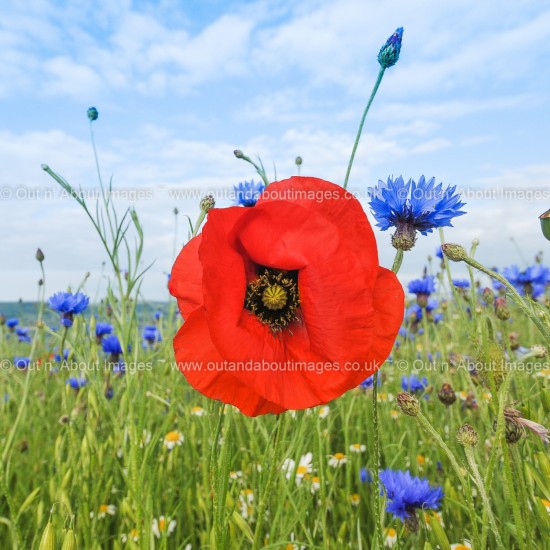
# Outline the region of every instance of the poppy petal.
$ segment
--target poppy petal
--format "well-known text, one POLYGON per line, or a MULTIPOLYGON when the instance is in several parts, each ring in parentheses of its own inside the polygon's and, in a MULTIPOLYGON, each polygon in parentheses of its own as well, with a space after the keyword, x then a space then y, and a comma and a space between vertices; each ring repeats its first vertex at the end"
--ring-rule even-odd
POLYGON ((237 406, 243 413, 249 416, 255 416, 268 413, 282 413, 286 408, 270 402, 258 394, 250 387, 243 383, 238 375, 238 371, 231 372, 232 367, 219 353, 212 342, 206 321, 204 308, 200 307, 192 312, 178 332, 174 340, 174 349, 178 366, 190 384, 207 397, 237 406))
POLYGON ((183 318, 186 319, 192 311, 203 304, 203 293, 202 286, 203 270, 199 258, 198 250, 202 241, 202 235, 200 234, 188 242, 183 248, 179 254, 173 266, 169 283, 169 290, 172 295, 177 298, 179 310, 183 318))
POLYGON ((262 194, 256 205, 275 200, 284 200, 317 212, 338 227, 343 237, 347 237, 347 244, 366 267, 371 268, 366 270, 368 277, 366 284, 372 286, 377 276, 378 260, 377 246, 373 230, 360 203, 350 192, 335 184, 318 178, 294 176, 288 179, 272 183, 262 194))

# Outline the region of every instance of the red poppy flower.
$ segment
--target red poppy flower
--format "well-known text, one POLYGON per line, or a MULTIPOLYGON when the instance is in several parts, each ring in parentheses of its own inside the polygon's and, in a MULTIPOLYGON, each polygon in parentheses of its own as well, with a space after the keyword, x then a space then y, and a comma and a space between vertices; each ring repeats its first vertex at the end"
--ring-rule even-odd
POLYGON ((402 288, 392 271, 379 267, 376 244, 372 229, 359 202, 339 186, 317 178, 294 177, 269 185, 253 208, 234 207, 211 210, 201 235, 194 238, 183 248, 174 265, 169 285, 185 321, 174 340, 175 355, 180 369, 191 385, 208 397, 232 404, 249 416, 310 407, 328 402, 357 385, 376 370, 389 354, 403 318, 404 296, 402 288))

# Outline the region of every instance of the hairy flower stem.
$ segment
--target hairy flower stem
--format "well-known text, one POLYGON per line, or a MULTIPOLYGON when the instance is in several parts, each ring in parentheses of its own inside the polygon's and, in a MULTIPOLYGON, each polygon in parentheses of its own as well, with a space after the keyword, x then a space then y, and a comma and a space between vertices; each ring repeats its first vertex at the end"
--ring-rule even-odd
POLYGON ((356 152, 361 136, 364 123, 369 110, 383 78, 385 70, 382 66, 379 71, 378 76, 365 109, 362 116, 355 141, 352 151, 347 170, 343 186, 345 190, 347 187, 349 178, 351 170, 354 160, 356 152))
MULTIPOLYGON (((443 254, 443 263, 444 267, 447 277, 449 287, 456 303, 460 303, 460 297, 453 283, 449 260, 446 255, 443 254)), ((460 313, 461 319, 468 327, 470 323, 466 323, 466 319, 465 314, 463 308, 458 308, 460 313)), ((439 233, 442 246, 444 243, 445 245, 445 240, 443 228, 439 228, 439 233)))
MULTIPOLYGON (((473 538, 476 543, 478 538, 477 518, 475 512, 474 503, 469 481, 463 473, 461 468, 454 454, 433 427, 427 418, 420 412, 415 418, 420 427, 424 429, 428 434, 432 436, 437 445, 445 452, 454 470, 462 485, 467 501, 468 513, 469 511, 473 532, 473 538)), ((477 548, 477 544, 473 546, 477 548)))
MULTIPOLYGON (((466 458, 472 472, 474 481, 480 492, 484 507, 484 512, 487 516, 495 537, 498 547, 503 548, 503 546, 488 496, 475 459, 473 447, 466 445, 464 448, 466 458)), ((483 546, 484 542, 482 541, 480 548, 484 548, 487 546, 483 546)))
POLYGON ((392 270, 396 275, 398 272, 402 264, 404 254, 403 250, 399 249, 398 249, 395 256, 392 268, 392 270))
POLYGON ((381 497, 379 475, 381 464, 379 432, 377 405, 378 371, 376 371, 373 376, 372 409, 373 420, 372 424, 373 432, 374 453, 375 465, 373 473, 374 500, 375 534, 376 547, 380 549, 384 547, 382 528, 380 523, 381 515, 381 497))
POLYGON ((276 472, 280 461, 282 435, 284 431, 284 427, 286 416, 284 413, 277 417, 277 422, 274 445, 272 453, 272 458, 264 491, 261 497, 254 535, 252 550, 258 550, 262 544, 263 526, 263 522, 268 502, 272 489, 276 472))

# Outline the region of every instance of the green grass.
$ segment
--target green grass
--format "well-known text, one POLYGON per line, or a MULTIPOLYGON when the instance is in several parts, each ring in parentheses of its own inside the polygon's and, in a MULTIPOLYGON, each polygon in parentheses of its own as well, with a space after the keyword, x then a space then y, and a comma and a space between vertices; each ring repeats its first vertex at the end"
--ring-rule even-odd
MULTIPOLYGON (((143 349, 138 330, 134 329, 127 374, 119 379, 109 372, 106 357, 89 333, 86 319, 78 316, 65 341, 76 363, 89 365, 87 386, 77 391, 66 385, 65 379, 79 373, 62 367, 49 359, 61 336, 45 328, 35 330, 37 360, 27 370, 7 369, 0 376, 0 429, 3 454, 0 511, 0 548, 36 548, 51 514, 59 548, 66 529, 73 526, 80 548, 213 548, 251 548, 257 517, 272 460, 276 416, 247 418, 232 407, 222 408, 190 388, 173 363, 171 339, 178 325, 173 306, 158 323, 164 340, 154 348, 143 349), (167 537, 156 538, 152 529, 153 520, 162 516, 176 520, 175 530, 167 537), (178 430, 185 438, 169 452, 163 443, 167 433, 178 430), (98 518, 100 505, 115 505, 115 515, 98 518), (139 533, 139 540, 122 542, 134 529, 139 533), (111 400, 104 397, 107 383, 115 390, 111 400), (202 407, 205 413, 199 417, 193 407, 202 407)), ((512 445, 504 444, 495 432, 499 396, 480 383, 456 357, 475 357, 479 342, 463 306, 450 301, 444 311, 444 321, 424 323, 425 332, 409 340, 401 338, 391 362, 382 366, 378 408, 382 468, 406 469, 444 488, 440 520, 425 521, 421 514, 419 532, 408 532, 401 521, 384 512, 383 526, 396 529, 401 548, 440 548, 472 538, 471 516, 460 480, 442 449, 414 420, 398 411, 395 397, 401 389, 401 376, 420 366, 430 385, 420 398, 421 410, 458 460, 466 480, 469 467, 455 433, 465 421, 480 434, 474 453, 505 548, 549 548, 550 516, 540 499, 550 500, 550 464, 547 447, 532 433, 512 445), (438 400, 437 391, 445 381, 464 396, 448 407, 438 400), (428 352, 435 360, 427 363, 428 352)), ((348 548, 370 549, 374 544, 374 485, 360 481, 360 468, 374 468, 371 390, 355 389, 330 404, 328 416, 321 417, 319 408, 285 415, 281 436, 281 451, 263 519, 266 548, 348 548), (298 462, 305 453, 313 454, 312 471, 297 485, 293 471, 288 480, 280 467, 286 457, 298 462), (344 452, 348 461, 340 468, 329 467, 329 456, 344 452), (353 454, 349 447, 355 443, 365 444, 366 452, 353 454), (312 476, 318 477, 323 490, 313 491, 312 476)), ((526 417, 548 426, 550 413, 549 380, 532 372, 541 369, 539 358, 525 362, 510 361, 504 403, 513 405, 526 417)), ((501 323, 489 308, 478 306, 475 316, 490 319, 505 342, 509 331, 517 331, 522 347, 541 342, 536 331, 515 309, 511 323, 501 323)), ((31 344, 21 343, 3 326, 1 330, 0 356, 8 360, 29 354, 31 344)), ((487 521, 479 489, 473 492, 479 533, 487 521)), ((496 548, 495 532, 488 530, 488 548, 496 548)))

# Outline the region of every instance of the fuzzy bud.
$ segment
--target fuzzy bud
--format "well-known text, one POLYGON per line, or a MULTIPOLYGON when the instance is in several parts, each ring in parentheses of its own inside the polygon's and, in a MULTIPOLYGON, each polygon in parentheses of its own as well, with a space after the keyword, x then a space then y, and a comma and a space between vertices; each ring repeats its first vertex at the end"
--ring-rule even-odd
POLYGON ((380 50, 378 56, 378 61, 382 68, 385 69, 395 65, 399 58, 402 41, 403 32, 403 28, 399 27, 387 40, 380 50))
POLYGON ((492 290, 488 287, 487 287, 483 289, 482 297, 483 301, 488 304, 492 304, 494 300, 494 295, 492 290))
POLYGON ((459 443, 465 446, 473 447, 477 445, 479 437, 478 434, 472 426, 466 423, 459 428, 457 435, 457 439, 459 443))
POLYGON ((176 217, 179 213, 179 211, 177 207, 176 207, 173 209, 173 213, 176 217))
POLYGON ((35 255, 36 260, 40 262, 43 262, 45 258, 44 254, 40 248, 38 248, 35 255))
POLYGON ((456 400, 456 394, 450 383, 444 383, 438 392, 438 398, 444 405, 449 406, 453 404, 456 400))
POLYGON ((542 359, 546 358, 548 354, 548 351, 546 347, 542 345, 536 344, 531 347, 531 351, 533 354, 535 358, 542 359))
POLYGON ((399 226, 398 225, 396 232, 392 235, 391 240, 393 247, 399 250, 407 251, 412 249, 414 247, 416 240, 416 230, 412 225, 404 224, 399 226))
POLYGON ((98 110, 94 107, 90 107, 87 111, 87 116, 90 121, 91 122, 92 122, 98 119, 98 110))
POLYGON ((398 405, 403 413, 409 416, 417 416, 420 412, 420 405, 418 399, 413 395, 407 392, 399 392, 396 397, 398 405))
POLYGON ((496 317, 501 320, 505 321, 509 319, 511 315, 505 298, 503 297, 499 297, 495 299, 495 305, 494 303, 496 317))
POLYGON ((242 151, 237 149, 238 150, 234 150, 234 154, 236 158, 241 159, 245 158, 244 157, 244 155, 242 151))
POLYGON ((206 196, 201 200, 200 205, 200 209, 204 212, 206 213, 213 208, 214 208, 215 204, 215 200, 214 196, 210 194, 206 196))
POLYGON ((452 261, 457 262, 465 260, 467 256, 466 250, 461 245, 450 243, 444 243, 441 248, 446 257, 452 261))
POLYGON ((303 161, 302 158, 303 157, 297 156, 295 160, 296 167, 297 166, 301 166, 303 161))

